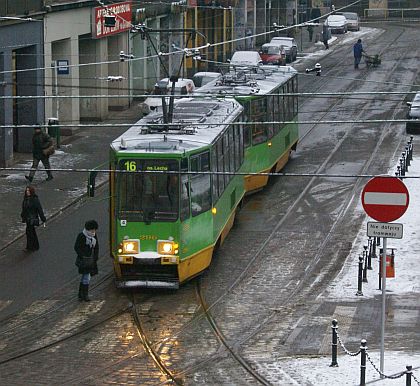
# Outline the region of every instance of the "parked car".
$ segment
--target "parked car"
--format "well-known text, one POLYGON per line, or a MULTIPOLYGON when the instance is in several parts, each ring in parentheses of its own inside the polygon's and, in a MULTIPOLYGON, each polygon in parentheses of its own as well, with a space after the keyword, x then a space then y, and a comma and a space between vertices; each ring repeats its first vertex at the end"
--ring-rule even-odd
POLYGON ((333 15, 328 16, 324 24, 328 26, 331 31, 331 33, 347 33, 347 28, 348 30, 347 24, 347 20, 345 16, 333 14, 333 15))
POLYGON ((296 60, 297 56, 297 46, 296 42, 294 38, 286 37, 274 37, 270 42, 271 44, 275 44, 284 47, 286 55, 286 61, 288 62, 292 62, 296 60))
POLYGON ((407 105, 411 107, 410 108, 407 114, 407 118, 411 121, 407 122, 406 123, 406 132, 408 133, 415 134, 420 132, 420 92, 416 94, 415 94, 414 98, 412 102, 407 102, 407 105))
MULTIPOLYGON (((179 96, 188 96, 194 92, 195 86, 192 80, 184 78, 179 78, 175 85, 174 95, 179 96)), ((168 78, 163 78, 156 83, 154 89, 152 93, 154 95, 162 95, 164 90, 166 89, 165 93, 169 96, 171 91, 172 85, 168 78)), ((144 102, 146 113, 156 109, 162 105, 162 99, 157 97, 148 97, 144 102)), ((167 98, 167 103, 169 103, 169 98, 167 98)))
POLYGON ((359 31, 360 29, 360 24, 359 26, 360 20, 358 14, 353 12, 338 12, 335 14, 340 15, 344 15, 347 20, 347 29, 353 31, 359 31))
POLYGON ((265 43, 267 44, 263 44, 261 49, 260 54, 263 64, 284 65, 286 64, 286 52, 284 46, 270 43, 265 43))
POLYGON ((197 72, 197 73, 193 75, 192 79, 196 88, 201 87, 210 82, 214 80, 222 77, 222 74, 217 72, 197 72))
POLYGON ((233 55, 230 61, 230 65, 231 64, 233 68, 242 67, 240 66, 249 67, 254 67, 259 65, 262 63, 262 59, 257 51, 236 51, 233 55))

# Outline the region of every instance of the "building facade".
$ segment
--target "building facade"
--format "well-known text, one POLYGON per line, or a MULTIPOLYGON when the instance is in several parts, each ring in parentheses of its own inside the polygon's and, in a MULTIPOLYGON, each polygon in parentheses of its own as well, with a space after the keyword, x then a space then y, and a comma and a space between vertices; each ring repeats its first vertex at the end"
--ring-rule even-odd
POLYGON ((43 7, 42 1, 28 0, 1 0, 0 5, 0 54, 0 107, 0 160, 0 167, 9 166, 12 160, 14 151, 23 152, 31 151, 32 128, 13 128, 13 125, 30 125, 43 122, 44 118, 43 81, 43 25, 42 21, 43 7), (34 19, 28 22, 27 18, 34 19))

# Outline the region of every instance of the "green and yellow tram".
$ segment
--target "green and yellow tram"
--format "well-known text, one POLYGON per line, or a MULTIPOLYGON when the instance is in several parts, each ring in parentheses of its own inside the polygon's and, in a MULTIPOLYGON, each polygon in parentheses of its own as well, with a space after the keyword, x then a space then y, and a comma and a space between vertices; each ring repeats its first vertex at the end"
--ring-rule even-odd
MULTIPOLYGON (((231 95, 244 106, 244 121, 256 123, 244 126, 244 138, 246 150, 244 170, 255 173, 279 172, 287 162, 291 151, 296 149, 298 141, 298 126, 296 122, 298 111, 298 99, 296 95, 289 95, 298 92, 297 71, 289 66, 261 66, 258 70, 253 69, 249 71, 240 70, 236 72, 232 72, 198 89, 198 93, 202 95, 231 95), (294 122, 290 124, 276 123, 272 125, 263 124, 267 122, 286 122, 294 122)), ((247 175, 245 179, 245 188, 247 192, 254 192, 264 187, 268 181, 268 175, 247 175)))
POLYGON ((206 269, 210 264, 215 247, 222 244, 233 224, 237 208, 246 193, 262 188, 267 182, 267 177, 256 177, 243 174, 263 171, 278 170, 286 163, 291 150, 296 147, 298 136, 296 123, 285 125, 245 124, 249 122, 293 121, 298 109, 294 98, 282 94, 296 91, 296 72, 278 72, 277 87, 270 87, 257 81, 261 87, 255 87, 255 82, 247 86, 236 86, 237 98, 222 98, 211 95, 181 100, 175 104, 172 122, 168 125, 161 113, 156 112, 142 119, 111 144, 110 160, 111 176, 110 226, 111 248, 117 286, 121 288, 134 287, 177 288, 184 282, 206 269))

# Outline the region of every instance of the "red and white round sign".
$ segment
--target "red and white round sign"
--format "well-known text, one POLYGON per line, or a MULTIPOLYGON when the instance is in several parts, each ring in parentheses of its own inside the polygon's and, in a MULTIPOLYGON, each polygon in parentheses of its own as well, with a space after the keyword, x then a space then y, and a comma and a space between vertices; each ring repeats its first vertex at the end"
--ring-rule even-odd
POLYGON ((377 221, 382 222, 389 222, 394 221, 401 217, 404 214, 408 207, 409 201, 409 193, 404 183, 399 178, 379 176, 380 177, 375 177, 368 181, 362 192, 362 205, 368 215, 377 221))

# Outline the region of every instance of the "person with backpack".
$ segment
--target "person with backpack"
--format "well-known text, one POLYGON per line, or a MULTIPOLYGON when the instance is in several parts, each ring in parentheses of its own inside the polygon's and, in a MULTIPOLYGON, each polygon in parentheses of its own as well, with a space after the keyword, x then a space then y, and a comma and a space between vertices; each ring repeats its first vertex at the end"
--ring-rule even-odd
POLYGON ((30 182, 32 182, 40 161, 42 162, 45 168, 47 173, 47 177, 46 181, 51 181, 53 178, 50 168, 51 169, 49 158, 54 152, 54 146, 51 137, 47 133, 43 132, 40 125, 37 125, 34 129, 34 133, 32 139, 32 147, 33 163, 29 175, 24 177, 30 182))

